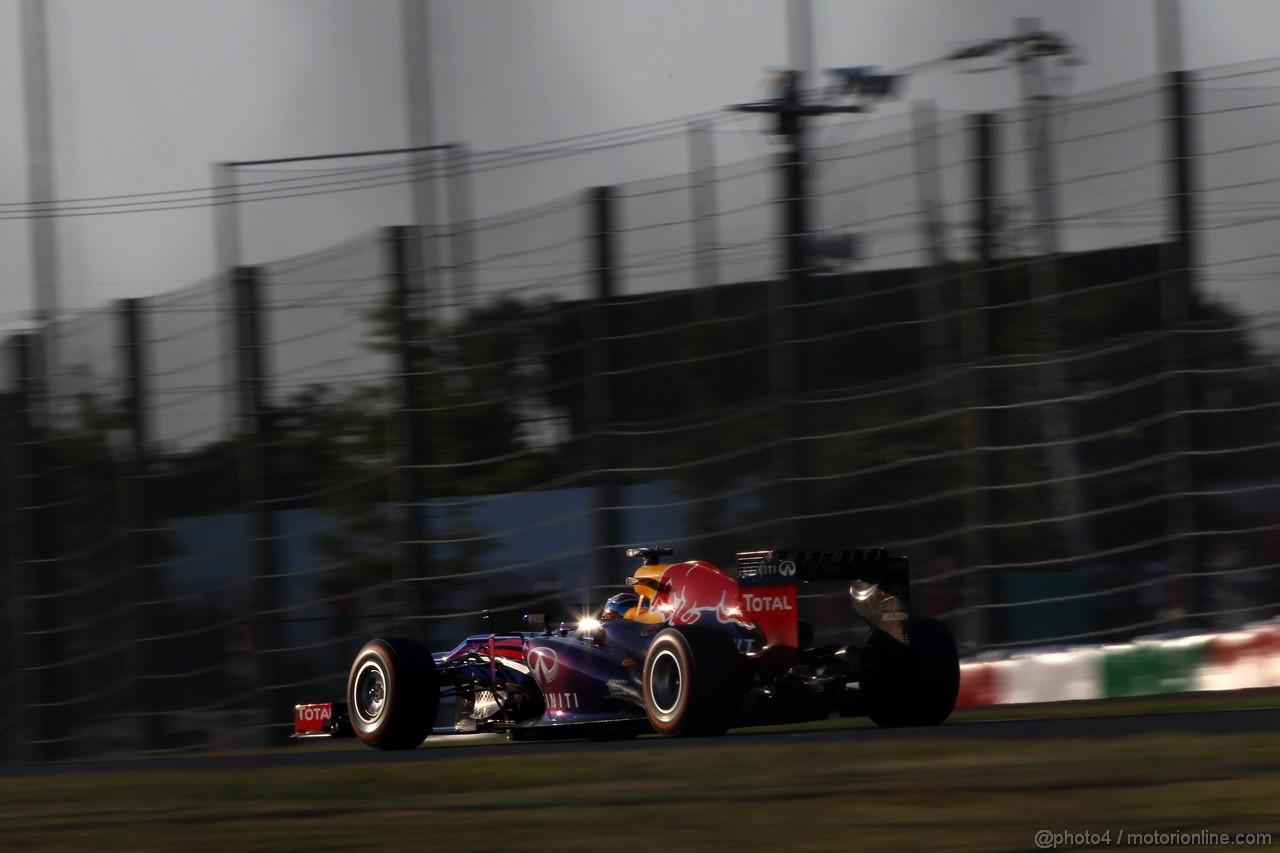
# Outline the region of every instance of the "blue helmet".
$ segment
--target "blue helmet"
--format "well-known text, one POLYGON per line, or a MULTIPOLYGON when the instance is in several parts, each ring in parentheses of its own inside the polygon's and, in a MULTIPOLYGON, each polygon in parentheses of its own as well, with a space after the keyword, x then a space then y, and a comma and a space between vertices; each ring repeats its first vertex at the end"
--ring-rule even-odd
POLYGON ((624 617, 629 610, 639 605, 639 596, 634 593, 627 592, 618 594, 608 599, 604 606, 601 616, 601 621, 605 621, 624 617))

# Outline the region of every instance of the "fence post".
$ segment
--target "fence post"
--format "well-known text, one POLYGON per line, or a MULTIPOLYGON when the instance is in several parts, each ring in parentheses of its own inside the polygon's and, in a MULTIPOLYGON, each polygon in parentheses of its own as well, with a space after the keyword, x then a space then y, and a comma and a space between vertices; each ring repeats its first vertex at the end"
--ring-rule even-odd
POLYGON ((800 444, 801 408, 794 404, 797 393, 797 303, 804 298, 810 270, 805 245, 809 229, 805 122, 800 119, 786 136, 786 145, 778 156, 781 184, 779 229, 784 267, 777 281, 767 283, 767 305, 769 388, 774 425, 771 476, 775 492, 777 512, 771 525, 774 547, 788 547, 787 543, 801 543, 802 493, 795 478, 805 473, 800 444))
POLYGON ((427 348, 424 308, 428 300, 420 250, 422 246, 421 227, 398 226, 387 229, 386 247, 390 276, 395 374, 392 382, 394 406, 390 436, 389 494, 392 516, 392 586, 393 616, 398 631, 407 631, 413 615, 422 616, 428 606, 425 579, 430 562, 428 550, 429 515, 420 502, 426 494, 426 470, 430 462, 429 426, 425 385, 428 377, 427 348))
POLYGON ((265 692, 267 719, 264 739, 269 745, 278 741, 271 726, 288 723, 290 707, 281 690, 283 669, 280 657, 279 593, 277 579, 280 574, 279 546, 275 515, 271 506, 273 477, 272 460, 275 450, 275 431, 267 393, 266 342, 260 296, 260 270, 255 266, 237 266, 232 273, 239 435, 238 447, 242 494, 250 508, 251 616, 253 666, 260 690, 265 692))
POLYGON ((446 154, 448 165, 446 177, 450 249, 450 268, 452 279, 452 299, 456 307, 456 314, 461 315, 463 308, 473 296, 475 288, 475 224, 473 220, 473 195, 470 150, 464 142, 450 145, 446 154))
POLYGON ((595 556, 586 573, 585 605, 595 606, 597 594, 596 588, 603 583, 616 583, 620 576, 620 504, 613 439, 608 433, 614 419, 611 303, 615 294, 616 278, 616 199, 613 187, 603 186, 588 190, 591 244, 589 261, 594 288, 594 301, 586 315, 586 339, 585 418, 587 429, 588 471, 594 484, 595 516, 595 556))
POLYGON ((41 363, 41 355, 48 353, 37 333, 15 336, 12 355, 16 384, 16 403, 11 424, 11 478, 14 540, 12 545, 14 650, 19 741, 18 751, 21 758, 55 760, 69 755, 69 721, 65 700, 69 694, 65 632, 60 610, 62 601, 60 548, 64 545, 59 528, 58 461, 50 444, 49 372, 41 363))
POLYGON ((1176 603, 1183 613, 1201 611, 1199 586, 1191 575, 1198 565, 1198 547, 1193 534, 1195 523, 1194 491, 1195 477, 1191 453, 1193 441, 1189 416, 1193 394, 1186 330, 1191 318, 1191 298, 1197 261, 1195 247, 1196 225, 1194 203, 1197 190, 1193 170, 1195 153, 1192 114, 1192 80, 1190 72, 1176 71, 1167 74, 1166 97, 1170 178, 1169 209, 1173 229, 1172 240, 1164 243, 1161 255, 1161 323, 1164 330, 1164 361, 1163 402, 1165 422, 1165 491, 1168 496, 1167 519, 1172 576, 1177 578, 1176 603))
POLYGON ((8 574, 7 581, 6 620, 10 640, 6 663, 11 677, 10 698, 6 712, 7 728, 12 734, 5 756, 11 761, 28 761, 37 758, 33 747, 36 692, 38 679, 33 670, 37 660, 34 645, 34 613, 24 605, 33 592, 32 563, 36 540, 35 523, 31 515, 35 503, 31 479, 36 467, 31 459, 33 431, 30 416, 31 346, 28 335, 15 335, 5 344, 13 378, 5 413, 5 464, 7 476, 5 485, 8 574))
POLYGON ((694 257, 693 279, 695 304, 699 306, 694 315, 695 320, 711 320, 716 318, 716 287, 719 283, 719 239, 717 231, 718 202, 716 193, 714 141, 711 122, 704 120, 689 123, 689 146, 692 230, 694 257))
POLYGON ((989 354, 989 329, 986 311, 989 302, 990 280, 996 262, 998 170, 997 116, 992 113, 972 116, 973 178, 974 209, 976 221, 976 268, 969 275, 962 293, 961 358, 965 368, 962 385, 965 453, 964 459, 965 503, 964 544, 966 576, 963 606, 967 615, 961 642, 967 648, 980 648, 993 640, 989 605, 993 602, 994 580, 991 568, 983 568, 991 562, 989 518, 990 457, 987 448, 990 437, 985 407, 990 399, 984 363, 989 354))
MULTIPOLYGON (((1079 557, 1092 549, 1092 525, 1086 514, 1088 507, 1081 479, 1081 471, 1072 404, 1064 399, 1069 393, 1069 379, 1062 357, 1063 340, 1060 265, 1059 216, 1051 130, 1052 98, 1042 65, 1047 59, 1033 55, 1022 61, 1020 76, 1024 109, 1025 140, 1029 159, 1035 245, 1029 268, 1034 333, 1042 353, 1036 382, 1045 399, 1040 409, 1047 464, 1056 483, 1051 486, 1051 505, 1057 516, 1061 552, 1079 557)), ((1018 37, 1029 38, 1042 30, 1038 18, 1018 18, 1018 37)))
POLYGON ((0 344, 0 375, 6 378, 0 386, 0 536, 4 537, 0 558, 0 638, 0 691, 11 699, 0 709, 0 724, 11 736, 0 740, 0 762, 12 763, 18 760, 16 741, 20 741, 18 703, 18 672, 16 647, 19 640, 16 621, 18 617, 17 603, 19 575, 15 542, 17 534, 14 494, 14 419, 17 401, 9 352, 13 345, 13 337, 0 344))
POLYGON ((160 672, 155 607, 159 592, 155 571, 150 529, 152 525, 149 480, 149 449, 151 441, 147 412, 150 404, 147 384, 146 339, 146 311, 143 299, 125 299, 118 303, 126 387, 125 405, 130 441, 128 458, 122 468, 122 509, 126 540, 126 589, 131 608, 125 636, 129 643, 128 684, 132 685, 134 706, 131 710, 143 720, 143 749, 160 750, 165 746, 165 710, 162 706, 158 677, 160 672))
MULTIPOLYGON (((943 291, 946 259, 943 232, 943 224, 939 210, 941 193, 938 169, 937 110, 933 101, 916 101, 912 106, 913 159, 916 178, 916 190, 922 237, 926 252, 926 263, 917 270, 917 309, 922 325, 922 340, 925 366, 931 369, 942 367, 949 359, 948 327, 944 309, 943 291)), ((949 407, 950 393, 944 384, 935 384, 934 404, 940 410, 949 407)))
POLYGON ((212 167, 213 184, 217 200, 213 212, 215 261, 220 269, 233 269, 241 264, 241 251, 238 173, 235 164, 221 161, 212 167))

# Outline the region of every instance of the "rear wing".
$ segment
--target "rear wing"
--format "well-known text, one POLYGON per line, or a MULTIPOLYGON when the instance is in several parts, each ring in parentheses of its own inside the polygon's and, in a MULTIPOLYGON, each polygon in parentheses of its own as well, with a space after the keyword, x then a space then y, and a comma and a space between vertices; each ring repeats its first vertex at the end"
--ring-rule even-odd
POLYGON ((892 556, 884 549, 838 549, 834 550, 775 550, 738 552, 737 557, 738 583, 741 590, 794 586, 799 583, 834 581, 848 582, 853 608, 867 623, 905 643, 910 641, 907 631, 909 614, 909 559, 902 556, 892 556))

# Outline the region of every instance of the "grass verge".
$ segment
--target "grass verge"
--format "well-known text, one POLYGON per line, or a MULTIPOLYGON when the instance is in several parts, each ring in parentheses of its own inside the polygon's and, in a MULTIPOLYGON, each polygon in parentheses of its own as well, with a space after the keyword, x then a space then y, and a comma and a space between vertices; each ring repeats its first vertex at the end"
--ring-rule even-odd
POLYGON ((794 743, 752 746, 710 741, 623 752, 551 753, 529 750, 478 750, 473 760, 375 762, 348 767, 227 771, 93 773, 0 779, 0 836, 8 850, 419 850, 532 849, 591 850, 655 845, 674 850, 838 850, 886 847, 982 851, 1035 849, 1034 833, 1271 832, 1280 840, 1275 804, 1280 797, 1280 743, 1270 734, 1196 736, 1154 734, 1102 740, 1047 740, 1006 743, 936 740, 879 741, 838 748, 797 737, 794 743))

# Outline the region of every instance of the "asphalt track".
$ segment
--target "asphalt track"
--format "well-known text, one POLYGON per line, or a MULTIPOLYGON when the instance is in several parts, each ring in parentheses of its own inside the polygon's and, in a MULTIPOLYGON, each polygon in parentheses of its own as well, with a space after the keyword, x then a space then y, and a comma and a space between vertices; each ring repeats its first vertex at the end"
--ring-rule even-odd
POLYGON ((859 743, 911 740, 1009 741, 1064 738, 1096 739, 1166 732, 1197 734, 1265 733, 1280 730, 1280 707, 1270 708, 1041 719, 1017 719, 950 722, 938 727, 907 729, 856 727, 833 729, 806 729, 802 727, 732 731, 720 739, 675 740, 651 736, 612 742, 562 740, 512 743, 490 736, 450 736, 430 738, 425 746, 413 751, 384 753, 349 742, 308 741, 277 750, 245 754, 209 754, 69 763, 0 766, 0 777, 45 776, 61 774, 232 770, 345 766, 375 763, 424 763, 465 760, 500 754, 534 754, 671 749, 711 744, 749 748, 759 745, 798 743, 855 745, 859 743))

